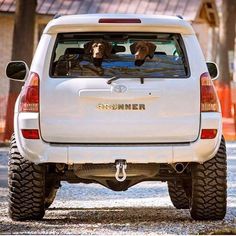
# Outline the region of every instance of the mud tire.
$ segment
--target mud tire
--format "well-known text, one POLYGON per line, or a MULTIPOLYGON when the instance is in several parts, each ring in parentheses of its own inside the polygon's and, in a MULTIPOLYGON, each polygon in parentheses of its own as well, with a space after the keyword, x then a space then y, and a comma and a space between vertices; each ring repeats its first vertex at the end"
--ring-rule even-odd
POLYGON ((227 191, 227 171, 226 150, 224 137, 222 137, 221 143, 217 153, 213 158, 206 162, 202 164, 195 163, 192 167, 192 194, 190 208, 190 212, 193 219, 198 220, 222 220, 226 213, 227 191))
POLYGON ((173 204, 175 208, 180 209, 189 209, 189 198, 188 198, 183 185, 183 182, 178 182, 174 180, 170 180, 169 182, 168 180, 168 190, 171 201, 173 204))
POLYGON ((11 139, 10 147, 8 169, 9 167, 8 176, 9 193, 8 206, 8 210, 10 218, 17 221, 32 220, 38 220, 42 219, 45 213, 44 200, 45 202, 44 191, 45 178, 44 171, 45 173, 44 166, 37 165, 27 160, 21 156, 17 147, 14 134, 11 139))

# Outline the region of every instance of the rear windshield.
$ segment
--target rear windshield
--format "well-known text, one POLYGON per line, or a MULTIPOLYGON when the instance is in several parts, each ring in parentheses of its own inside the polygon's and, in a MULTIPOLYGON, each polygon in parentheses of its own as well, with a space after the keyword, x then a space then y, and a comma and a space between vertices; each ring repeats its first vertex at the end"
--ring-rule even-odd
POLYGON ((189 72, 186 54, 181 36, 179 34, 157 33, 153 34, 127 33, 62 33, 57 36, 56 44, 53 51, 50 72, 51 77, 102 77, 137 78, 185 78, 189 76, 189 72))

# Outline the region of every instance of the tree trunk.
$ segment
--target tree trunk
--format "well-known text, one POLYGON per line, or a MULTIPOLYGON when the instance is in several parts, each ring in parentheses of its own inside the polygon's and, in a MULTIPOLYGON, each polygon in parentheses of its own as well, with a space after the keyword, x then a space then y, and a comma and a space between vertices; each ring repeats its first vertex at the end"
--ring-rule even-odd
POLYGON ((229 65, 228 52, 230 51, 234 51, 235 28, 236 16, 236 0, 223 0, 222 3, 221 10, 222 14, 220 18, 220 29, 219 31, 220 35, 219 56, 220 82, 221 84, 225 84, 229 85, 230 83, 231 75, 230 77, 229 65))
MULTIPOLYGON (((22 60, 26 62, 30 66, 32 60, 34 45, 35 16, 35 13, 37 4, 37 0, 16 0, 16 5, 15 18, 13 38, 12 56, 12 60, 22 60)), ((8 98, 6 120, 4 140, 9 140, 13 132, 13 127, 14 105, 16 100, 21 90, 23 83, 21 82, 10 81, 10 85, 8 98)))

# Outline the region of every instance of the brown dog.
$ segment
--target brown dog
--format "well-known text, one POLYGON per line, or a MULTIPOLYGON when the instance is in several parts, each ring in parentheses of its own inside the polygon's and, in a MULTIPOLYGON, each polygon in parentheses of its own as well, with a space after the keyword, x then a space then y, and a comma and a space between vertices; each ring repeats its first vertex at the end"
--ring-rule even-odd
POLYGON ((104 58, 108 58, 111 56, 112 46, 111 44, 103 40, 94 40, 90 42, 89 42, 84 45, 85 54, 90 55, 92 59, 93 64, 97 67, 101 67, 102 62, 104 58))
POLYGON ((152 43, 145 41, 138 41, 140 42, 136 42, 131 45, 130 48, 131 53, 135 55, 135 64, 136 66, 140 66, 144 63, 146 58, 149 57, 151 59, 153 58, 156 47, 157 46, 153 43, 152 43))

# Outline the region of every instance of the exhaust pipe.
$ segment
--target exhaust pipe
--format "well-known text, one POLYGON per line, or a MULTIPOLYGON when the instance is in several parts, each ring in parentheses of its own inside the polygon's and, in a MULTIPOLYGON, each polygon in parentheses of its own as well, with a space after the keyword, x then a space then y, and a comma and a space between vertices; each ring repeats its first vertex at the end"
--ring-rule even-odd
POLYGON ((176 172, 180 174, 180 173, 184 173, 183 172, 187 166, 189 164, 184 165, 183 163, 176 163, 172 164, 172 166, 176 172))

